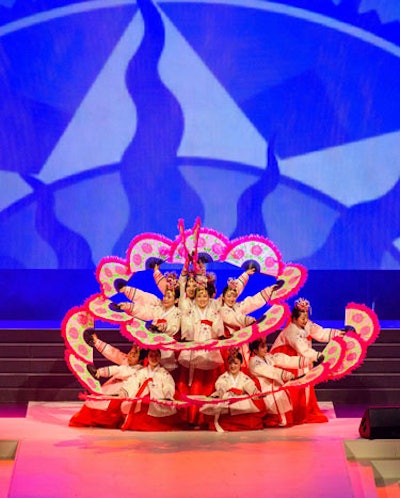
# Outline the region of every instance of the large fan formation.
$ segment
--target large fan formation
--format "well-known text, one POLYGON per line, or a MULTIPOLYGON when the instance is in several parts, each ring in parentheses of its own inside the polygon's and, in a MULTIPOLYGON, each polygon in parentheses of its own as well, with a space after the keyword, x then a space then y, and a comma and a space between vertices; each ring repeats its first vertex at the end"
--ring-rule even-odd
MULTIPOLYGON (((104 398, 100 382, 90 374, 87 367, 93 364, 93 350, 84 340, 85 330, 94 328, 96 320, 106 322, 118 327, 123 336, 145 348, 177 351, 190 350, 213 350, 237 347, 267 335, 281 328, 289 318, 290 312, 286 300, 297 293, 307 279, 307 270, 304 266, 283 262, 279 249, 268 239, 258 235, 250 235, 231 240, 215 230, 200 226, 199 219, 193 228, 185 230, 180 219, 179 234, 174 241, 158 234, 146 233, 135 237, 129 245, 125 259, 112 256, 103 258, 97 267, 96 276, 100 286, 100 292, 89 297, 83 305, 72 308, 66 315, 62 323, 62 334, 66 345, 65 358, 70 369, 87 392, 81 396, 93 398, 104 398), (207 261, 215 263, 228 263, 236 267, 246 267, 250 262, 258 268, 261 273, 283 281, 283 285, 273 294, 268 311, 256 322, 233 333, 230 338, 223 340, 194 341, 180 342, 162 333, 155 333, 148 329, 145 322, 124 312, 115 310, 113 298, 118 294, 118 283, 129 280, 136 272, 147 271, 153 262, 185 265, 188 254, 205 257, 207 261)), ((287 382, 277 390, 301 388, 329 380, 338 379, 350 373, 361 364, 366 356, 368 347, 378 336, 380 329, 377 317, 372 310, 361 304, 349 303, 345 309, 345 323, 353 329, 343 337, 334 337, 323 350, 324 361, 301 378, 287 382)), ((203 396, 182 396, 179 401, 153 400, 159 403, 193 404, 218 403, 222 401, 203 396)), ((230 400, 236 402, 252 396, 244 396, 230 400)))

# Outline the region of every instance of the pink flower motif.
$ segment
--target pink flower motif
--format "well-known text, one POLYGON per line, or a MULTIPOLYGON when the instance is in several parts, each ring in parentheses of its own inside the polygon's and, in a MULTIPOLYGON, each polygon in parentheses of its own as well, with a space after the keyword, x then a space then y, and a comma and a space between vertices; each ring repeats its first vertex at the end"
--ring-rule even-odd
POLYGON ((165 342, 166 338, 160 335, 158 335, 154 337, 154 342, 159 343, 165 342))
POLYGON ((76 363, 74 366, 75 371, 81 373, 85 372, 84 371, 84 370, 81 364, 76 363))
POLYGON ((361 323, 363 320, 364 319, 364 315, 361 313, 355 313, 352 317, 353 321, 356 323, 361 323))
POLYGON ((281 312, 282 311, 278 308, 273 308, 269 310, 271 314, 274 314, 275 315, 281 312))
POLYGON ((254 245, 251 249, 251 253, 256 256, 258 256, 263 252, 261 247, 258 245, 254 245))
POLYGON ((105 267, 104 270, 104 272, 107 278, 111 278, 113 275, 113 273, 109 267, 105 267))
POLYGON ((94 311, 97 316, 101 316, 105 314, 105 312, 103 308, 98 306, 97 306, 94 311))
POLYGON ((159 252, 161 256, 166 256, 170 253, 169 252, 170 249, 166 247, 162 246, 161 248, 160 246, 159 252))
POLYGON ((294 273, 294 269, 292 268, 285 268, 283 272, 284 275, 288 277, 292 275, 294 273))
POLYGON ((88 348, 84 345, 80 344, 82 345, 79 345, 78 350, 82 355, 86 356, 88 352, 88 348))
POLYGON ((88 323, 88 316, 84 313, 79 313, 77 320, 79 324, 84 325, 88 323))
POLYGON ((77 339, 79 335, 78 329, 75 327, 71 327, 68 332, 68 335, 73 339, 77 339))
POLYGON ((103 283, 104 292, 108 293, 112 291, 112 286, 108 283, 103 283))
POLYGON ((248 333, 246 332, 240 332, 238 335, 239 338, 246 338, 248 337, 248 333))
POLYGON ((132 320, 131 324, 130 325, 135 328, 140 328, 140 324, 141 326, 140 322, 139 322, 136 320, 132 320))
POLYGON ((354 362, 354 359, 355 361, 357 356, 355 352, 348 354, 346 358, 348 362, 354 362))
POLYGON ((271 318, 269 319, 265 322, 267 326, 268 325, 273 325, 275 323, 275 319, 271 318))
POLYGON ((134 254, 133 259, 133 263, 138 266, 142 263, 142 257, 138 254, 134 254))
POLYGON ((127 275, 129 272, 127 267, 126 266, 118 265, 115 268, 115 273, 119 275, 127 275))
POLYGON ((203 237, 199 237, 198 242, 198 247, 202 247, 201 248, 206 246, 206 239, 203 237))
POLYGON ((327 361, 327 362, 330 366, 334 364, 335 363, 335 359, 333 358, 329 358, 327 361))
POLYGON ((238 249, 234 251, 232 255, 234 259, 239 260, 243 258, 245 253, 244 252, 242 249, 238 249))
POLYGON ((355 348, 355 343, 353 342, 349 342, 347 346, 347 350, 351 350, 355 348))
POLYGON ((371 327, 367 325, 367 326, 362 327, 359 333, 362 339, 365 340, 369 339, 371 337, 372 333, 372 327, 371 327))
POLYGON ((147 332, 142 330, 138 330, 136 333, 136 334, 139 338, 143 339, 147 338, 147 332))
POLYGON ((220 244, 216 243, 215 242, 212 246, 212 250, 214 253, 219 255, 222 254, 223 250, 223 248, 220 244))
POLYGON ((337 347, 333 346, 329 348, 328 353, 330 355, 334 354, 336 350, 336 348, 337 347))
POLYGON ((275 264, 275 262, 274 258, 273 258, 269 256, 265 259, 264 264, 267 268, 270 268, 274 266, 275 264))
POLYGON ((87 381, 88 385, 94 389, 96 386, 94 379, 90 378, 88 378, 87 381))
POLYGON ((145 242, 145 243, 142 244, 142 249, 145 254, 151 254, 152 252, 152 248, 151 244, 145 242))

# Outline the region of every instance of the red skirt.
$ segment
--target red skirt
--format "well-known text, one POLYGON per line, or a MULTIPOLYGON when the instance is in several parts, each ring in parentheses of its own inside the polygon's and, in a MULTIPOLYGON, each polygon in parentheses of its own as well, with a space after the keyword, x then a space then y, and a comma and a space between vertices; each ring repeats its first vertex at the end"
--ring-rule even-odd
POLYGON ((149 404, 142 401, 141 408, 136 414, 134 411, 136 405, 133 404, 124 422, 121 427, 122 430, 140 431, 159 432, 178 431, 183 429, 181 420, 178 414, 175 414, 162 417, 156 417, 148 414, 149 404))
POLYGON ((215 431, 217 430, 216 423, 226 432, 237 431, 241 431, 260 430, 264 429, 263 418, 264 413, 260 412, 258 413, 231 415, 228 414, 220 415, 216 422, 214 416, 206 415, 205 416, 209 429, 215 431))
MULTIPOLYGON (((323 423, 328 422, 328 418, 324 415, 320 409, 316 397, 313 385, 306 388, 294 388, 289 390, 293 406, 293 424, 312 423, 323 423), (306 390, 308 390, 308 402, 307 399, 307 395, 306 390)), ((298 354, 291 346, 283 345, 273 350, 273 353, 283 353, 289 356, 297 356, 298 354)), ((299 370, 290 370, 295 376, 299 375, 299 370)))
MULTIPOLYGON (((223 365, 217 368, 209 370, 204 370, 195 368, 193 374, 193 379, 191 384, 189 387, 189 369, 180 365, 179 368, 179 374, 177 384, 177 390, 181 393, 189 395, 201 395, 210 396, 215 390, 215 383, 217 379, 224 371, 223 365)), ((181 415, 183 421, 191 425, 202 425, 206 423, 203 414, 199 412, 199 406, 190 406, 182 410, 181 415)))
POLYGON ((78 412, 72 416, 69 422, 69 426, 76 427, 92 427, 115 428, 119 428, 123 420, 123 415, 120 409, 120 406, 123 400, 111 400, 107 410, 102 410, 88 407, 84 404, 78 412))

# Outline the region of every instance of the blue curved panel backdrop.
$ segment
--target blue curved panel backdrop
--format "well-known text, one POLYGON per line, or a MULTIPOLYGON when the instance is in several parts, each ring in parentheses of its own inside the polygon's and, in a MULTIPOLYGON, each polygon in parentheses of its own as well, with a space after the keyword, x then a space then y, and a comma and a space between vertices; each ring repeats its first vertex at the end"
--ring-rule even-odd
POLYGON ((123 256, 133 236, 143 232, 156 232, 175 238, 178 217, 191 226, 198 215, 204 224, 232 238, 251 233, 268 236, 281 250, 284 260, 303 264, 311 271, 305 292, 321 301, 320 314, 334 319, 335 302, 341 307, 347 298, 378 306, 391 319, 395 305, 394 294, 400 283, 400 92, 400 4, 395 0, 343 0, 270 2, 258 0, 197 1, 105 0, 77 2, 53 1, 29 2, 2 0, 0 4, 0 288, 4 297, 0 317, 60 318, 67 308, 97 290, 92 273, 102 256, 123 256))

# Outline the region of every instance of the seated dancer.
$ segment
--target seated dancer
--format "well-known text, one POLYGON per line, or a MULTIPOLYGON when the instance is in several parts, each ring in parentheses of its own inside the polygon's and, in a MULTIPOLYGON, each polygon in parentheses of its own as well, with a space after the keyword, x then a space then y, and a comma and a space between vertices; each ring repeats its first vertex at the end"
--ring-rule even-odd
MULTIPOLYGON (((227 285, 223 290, 222 295, 222 305, 220 309, 220 314, 225 327, 225 333, 228 337, 231 333, 254 323, 256 319, 248 314, 265 306, 269 301, 274 291, 279 288, 279 284, 272 285, 265 288, 253 296, 249 296, 240 302, 237 302, 238 294, 238 281, 234 279, 229 279, 227 285)), ((244 364, 244 368, 247 369, 249 364, 250 354, 248 345, 246 344, 241 347, 241 353, 243 357, 244 364)))
MULTIPOLYGON (((300 298, 295 301, 291 316, 291 321, 278 335, 271 348, 271 354, 284 353, 290 356, 301 356, 317 364, 323 361, 323 354, 312 348, 312 339, 321 342, 327 343, 334 337, 344 335, 345 331, 328 328, 324 328, 310 320, 311 309, 309 301, 303 298, 300 298)), ((293 405, 293 421, 295 424, 306 423, 320 423, 328 421, 327 417, 322 413, 318 405, 314 389, 312 386, 307 388, 293 390, 291 394, 293 405)), ((292 371, 296 377, 300 376, 308 371, 308 367, 300 367, 292 371)))
MULTIPOLYGON (((252 430, 258 430, 263 429, 263 417, 265 414, 265 408, 263 400, 258 398, 250 398, 232 403, 228 403, 216 405, 212 404, 202 406, 200 411, 205 414, 211 430, 215 430, 219 432, 229 431, 252 430)), ((215 385, 215 391, 211 396, 223 399, 230 399, 241 396, 257 394, 259 390, 254 382, 251 378, 241 371, 243 360, 242 355, 235 350, 230 352, 228 359, 228 370, 217 378, 215 385)))
POLYGON ((172 405, 155 403, 150 400, 166 400, 173 401, 175 393, 175 383, 171 374, 164 368, 160 365, 161 353, 158 349, 148 351, 147 360, 148 365, 138 372, 138 382, 126 382, 124 386, 127 398, 144 398, 143 400, 129 401, 123 402, 121 409, 126 416, 121 428, 123 430, 146 431, 168 431, 181 429, 181 421, 177 413, 176 407, 172 405))
POLYGON ((251 356, 249 364, 250 374, 258 380, 261 392, 272 392, 263 398, 266 409, 266 415, 264 418, 264 425, 267 427, 279 426, 281 427, 293 425, 293 418, 291 397, 289 390, 283 390, 277 391, 284 383, 295 378, 295 375, 287 369, 295 370, 304 368, 313 365, 311 361, 303 357, 295 356, 291 356, 281 353, 272 354, 268 353, 268 347, 265 338, 254 340, 250 345, 251 356))
POLYGON ((114 358, 118 365, 114 365, 97 369, 93 365, 88 365, 88 369, 93 376, 98 379, 101 377, 110 377, 109 381, 102 385, 102 391, 105 396, 115 396, 116 400, 110 399, 88 399, 77 413, 73 415, 69 423, 70 426, 80 427, 85 426, 95 427, 118 428, 123 420, 123 415, 120 409, 122 398, 126 396, 126 391, 124 388, 125 383, 129 378, 131 386, 135 384, 139 387, 138 373, 143 366, 140 362, 140 348, 134 344, 128 354, 123 353, 117 349, 99 340, 95 334, 93 334, 93 339, 88 341, 92 346, 96 344, 96 348, 102 351, 107 351, 109 358, 114 358))
MULTIPOLYGON (((220 351, 216 350, 209 351, 203 350, 185 350, 180 353, 178 360, 180 365, 179 378, 177 385, 178 389, 181 393, 192 394, 209 395, 213 392, 216 379, 223 371, 223 359, 220 351)), ((210 339, 221 339, 225 338, 223 324, 220 316, 211 303, 212 287, 204 287, 199 285, 196 289, 194 304, 191 308, 182 313, 181 328, 181 334, 182 340, 193 341, 206 341, 210 339)), ((198 418, 198 409, 194 405, 188 408, 187 422, 192 425, 198 425, 203 417, 198 418)))
MULTIPOLYGON (((177 306, 179 297, 179 290, 176 275, 170 274, 166 280, 166 284, 163 296, 161 300, 155 295, 130 286, 125 285, 119 288, 119 292, 123 293, 132 302, 124 302, 117 304, 118 308, 133 316, 145 321, 152 321, 153 331, 164 333, 169 336, 177 338, 179 334, 181 317, 181 313, 177 306)), ((161 362, 164 367, 171 372, 178 368, 174 351, 161 351, 161 362)))

